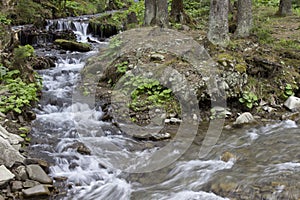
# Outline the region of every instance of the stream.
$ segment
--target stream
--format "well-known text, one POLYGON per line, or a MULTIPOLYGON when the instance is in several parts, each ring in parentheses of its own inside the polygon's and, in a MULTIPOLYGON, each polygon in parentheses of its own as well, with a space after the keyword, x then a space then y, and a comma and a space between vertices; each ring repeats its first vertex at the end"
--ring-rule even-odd
MULTIPOLYGON (((93 50, 87 53, 69 52, 62 54, 56 50, 36 49, 38 54, 58 57, 55 68, 38 71, 43 79, 43 94, 36 112, 37 118, 33 123, 32 134, 34 143, 31 147, 31 151, 36 155, 53 163, 50 169, 50 175, 58 180, 60 178, 65 180, 66 194, 55 197, 55 199, 90 200, 205 200, 248 199, 291 199, 300 200, 300 129, 295 122, 289 120, 265 125, 260 127, 250 127, 243 129, 224 130, 216 145, 212 149, 210 153, 200 160, 198 154, 207 127, 204 123, 199 126, 198 134, 190 147, 180 158, 170 165, 155 171, 146 173, 129 173, 116 168, 112 157, 118 156, 120 164, 134 154, 147 159, 150 152, 158 151, 160 147, 151 142, 135 140, 124 135, 112 128, 112 124, 101 120, 104 114, 100 107, 90 106, 74 99, 76 84, 80 79, 80 72, 84 67, 86 59, 101 50, 108 43, 98 41, 96 36, 88 35, 87 30, 88 24, 86 20, 49 20, 47 28, 51 27, 58 30, 72 29, 77 36, 77 41, 86 42, 88 36, 95 41, 93 50), (237 157, 226 162, 221 160, 221 156, 226 150, 237 157), (82 144, 91 150, 91 154, 78 153, 77 148, 82 144), (149 148, 142 148, 146 142, 149 148)), ((138 166, 133 162, 130 167, 134 168, 138 166)))

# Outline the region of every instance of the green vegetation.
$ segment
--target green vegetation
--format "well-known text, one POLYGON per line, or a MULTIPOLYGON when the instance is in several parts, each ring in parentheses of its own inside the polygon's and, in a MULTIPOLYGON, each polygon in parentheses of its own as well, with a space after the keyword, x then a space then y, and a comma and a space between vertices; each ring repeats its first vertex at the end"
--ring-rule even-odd
POLYGON ((124 61, 124 62, 116 64, 115 67, 117 68, 117 72, 124 73, 127 71, 128 65, 128 61, 124 61))
POLYGON ((284 99, 286 99, 290 96, 291 96, 295 95, 294 90, 294 89, 291 84, 286 84, 284 88, 284 90, 283 95, 282 95, 284 99))
POLYGON ((39 82, 33 83, 29 83, 29 84, 23 81, 20 77, 20 71, 18 70, 13 70, 9 71, 6 67, 0 66, 0 90, 6 95, 1 95, 0 99, 0 112, 4 113, 8 113, 9 111, 13 111, 20 114, 22 112, 22 108, 26 106, 31 106, 31 102, 33 101, 37 101, 38 100, 37 95, 37 91, 41 89, 41 83, 39 82))
POLYGON ((244 91, 242 94, 242 96, 243 97, 239 98, 239 102, 246 106, 248 109, 252 109, 252 107, 258 105, 258 103, 257 105, 258 98, 254 93, 250 91, 251 92, 247 91, 244 91))
POLYGON ((130 109, 136 111, 145 110, 145 108, 162 107, 168 110, 174 109, 178 110, 178 105, 175 99, 171 89, 164 87, 160 84, 158 80, 146 78, 145 77, 129 75, 125 75, 119 80, 123 87, 122 92, 127 96, 131 96, 131 101, 129 105, 130 109))
POLYGON ((30 136, 29 138, 30 129, 27 127, 21 127, 19 128, 20 134, 19 134, 23 139, 24 137, 25 142, 28 142, 28 144, 31 140, 30 136))

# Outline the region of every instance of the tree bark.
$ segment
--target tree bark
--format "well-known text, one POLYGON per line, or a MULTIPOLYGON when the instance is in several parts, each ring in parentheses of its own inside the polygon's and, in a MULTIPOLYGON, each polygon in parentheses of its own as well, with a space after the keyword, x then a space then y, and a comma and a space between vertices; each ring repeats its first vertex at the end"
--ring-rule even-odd
POLYGON ((168 4, 167 0, 156 0, 156 16, 155 25, 158 25, 162 27, 168 27, 169 18, 168 17, 168 4))
POLYGON ((208 37, 209 41, 216 45, 225 46, 227 46, 229 39, 228 17, 228 0, 211 0, 210 5, 209 24, 208 37))
POLYGON ((183 0, 172 0, 171 8, 171 12, 170 15, 173 22, 178 23, 183 23, 184 17, 183 0))
POLYGON ((292 0, 280 0, 279 11, 278 9, 278 14, 281 16, 291 15, 292 13, 292 0))
POLYGON ((235 36, 238 37, 247 37, 251 34, 250 33, 252 26, 253 21, 252 18, 252 0, 238 0, 238 4, 237 23, 237 28, 235 32, 235 36))
POLYGON ((169 22, 168 15, 168 4, 167 0, 145 0, 145 14, 144 23, 146 26, 153 25, 158 25, 161 27, 168 27, 168 20, 169 22))
POLYGON ((144 24, 148 27, 155 18, 156 14, 156 0, 145 0, 145 7, 144 24))

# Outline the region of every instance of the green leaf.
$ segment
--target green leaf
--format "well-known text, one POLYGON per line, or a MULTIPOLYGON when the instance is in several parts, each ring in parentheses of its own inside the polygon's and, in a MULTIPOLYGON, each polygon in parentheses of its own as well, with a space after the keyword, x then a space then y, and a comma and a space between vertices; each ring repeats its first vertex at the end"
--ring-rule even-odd
POLYGON ((23 133, 22 134, 21 132, 20 137, 25 138, 26 138, 27 134, 23 133))
POLYGON ((253 106, 254 105, 250 102, 247 102, 246 105, 250 110, 253 106))

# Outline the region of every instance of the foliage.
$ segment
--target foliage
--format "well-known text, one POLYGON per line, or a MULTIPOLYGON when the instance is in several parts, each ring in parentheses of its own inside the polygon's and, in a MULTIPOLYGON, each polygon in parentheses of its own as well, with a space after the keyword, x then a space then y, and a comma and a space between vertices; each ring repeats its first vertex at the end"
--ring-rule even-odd
POLYGON ((244 91, 241 98, 239 98, 239 102, 246 106, 246 107, 250 109, 255 105, 257 105, 258 97, 252 92, 245 91, 245 93, 244 91))
POLYGON ((254 0, 254 5, 259 6, 269 6, 278 7, 279 5, 279 0, 254 0))
POLYGON ((139 24, 143 24, 144 20, 144 12, 145 8, 144 1, 137 1, 139 2, 132 3, 132 4, 125 13, 126 15, 132 12, 134 12, 136 14, 139 24))
POLYGON ((27 135, 29 135, 30 129, 27 127, 20 127, 19 130, 21 133, 19 135, 23 138, 25 138, 23 139, 27 142, 30 142, 31 140, 31 138, 27 135))
POLYGON ((17 48, 15 48, 13 52, 14 56, 14 64, 17 65, 21 65, 25 63, 28 58, 35 56, 35 52, 33 47, 30 45, 28 44, 24 46, 20 46, 17 48))
MULTIPOLYGON (((18 70, 14 70, 8 71, 8 69, 2 66, 0 68, 0 90, 2 90, 6 91, 6 95, 2 95, 0 98, 0 112, 6 113, 10 111, 13 111, 17 113, 21 113, 22 112, 22 108, 26 106, 30 106, 31 101, 36 101, 38 100, 37 95, 37 91, 41 89, 41 82, 31 83, 26 83, 19 77, 20 75, 20 71, 18 70)), ((37 74, 35 74, 37 79, 38 79, 37 74)))
POLYGON ((196 28, 205 28, 208 20, 210 5, 210 0, 196 1, 185 0, 183 1, 185 13, 192 19, 198 23, 196 24, 198 24, 196 28))
POLYGON ((41 23, 42 19, 46 17, 50 17, 50 16, 46 14, 47 10, 44 9, 41 4, 38 3, 30 0, 21 0, 17 3, 15 12, 17 19, 12 21, 14 25, 15 24, 33 24, 38 22, 41 23), (47 16, 42 16, 45 15, 47 16))
POLYGON ((174 97, 172 93, 172 90, 164 87, 160 84, 158 80, 147 78, 141 76, 125 75, 127 76, 123 76, 120 80, 124 87, 122 89, 123 93, 125 93, 125 95, 130 95, 131 99, 131 103, 129 105, 130 108, 135 111, 139 111, 140 109, 144 109, 144 107, 155 107, 153 106, 160 107, 167 106, 173 104, 170 102, 174 101, 174 97))
POLYGON ((294 90, 291 84, 286 84, 284 90, 283 94, 283 98, 286 99, 290 96, 293 96, 295 94, 293 90, 294 90))
POLYGON ((0 24, 6 25, 10 25, 11 24, 11 20, 7 18, 7 16, 2 13, 0 13, 0 24))
POLYGON ((273 42, 274 40, 274 39, 271 34, 271 31, 265 28, 259 27, 255 27, 252 29, 252 33, 256 35, 258 39, 258 41, 262 44, 269 44, 273 42))
POLYGON ((117 68, 117 72, 124 73, 127 71, 128 65, 128 61, 124 61, 124 62, 116 64, 115 67, 117 68))

